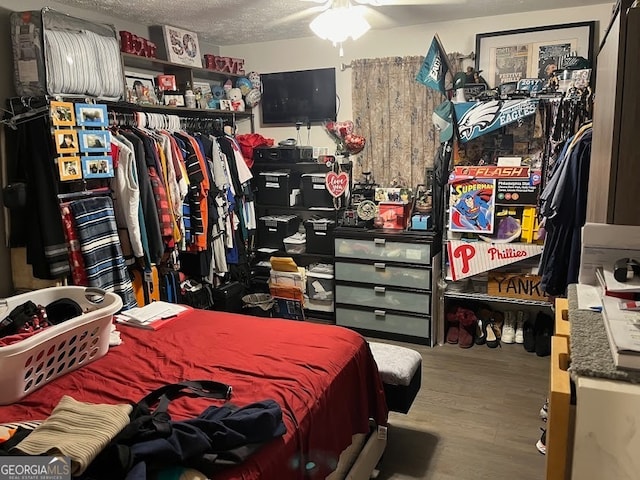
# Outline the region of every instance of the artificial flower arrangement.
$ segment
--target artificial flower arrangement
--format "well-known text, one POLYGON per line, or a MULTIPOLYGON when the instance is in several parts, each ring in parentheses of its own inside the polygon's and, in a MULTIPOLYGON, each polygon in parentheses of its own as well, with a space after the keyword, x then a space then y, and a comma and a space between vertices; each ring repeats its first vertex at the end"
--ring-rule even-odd
POLYGON ((364 149, 366 142, 364 136, 353 134, 354 126, 353 122, 349 120, 347 121, 338 122, 326 120, 323 125, 326 131, 336 144, 336 155, 346 156, 359 153, 364 149))

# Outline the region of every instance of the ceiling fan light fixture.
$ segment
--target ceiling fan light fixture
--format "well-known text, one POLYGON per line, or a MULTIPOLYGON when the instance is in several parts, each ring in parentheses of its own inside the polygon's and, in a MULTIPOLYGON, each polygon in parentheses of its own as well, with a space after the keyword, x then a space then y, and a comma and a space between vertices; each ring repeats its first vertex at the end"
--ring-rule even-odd
POLYGON ((327 9, 315 18, 309 25, 314 34, 323 39, 329 40, 335 45, 339 44, 350 38, 354 40, 359 38, 370 29, 370 25, 364 17, 364 7, 354 6, 347 2, 347 6, 334 7, 327 9))

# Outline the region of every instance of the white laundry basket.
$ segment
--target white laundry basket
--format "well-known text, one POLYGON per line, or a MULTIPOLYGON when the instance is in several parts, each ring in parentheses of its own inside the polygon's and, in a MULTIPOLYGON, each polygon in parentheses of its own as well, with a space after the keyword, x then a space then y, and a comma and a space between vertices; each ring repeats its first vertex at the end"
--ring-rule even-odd
POLYGON ((4 318, 16 307, 28 301, 44 306, 62 298, 69 298, 78 303, 83 310, 83 314, 48 328, 26 339, 10 345, 0 347, 0 406, 17 402, 32 392, 60 376, 83 366, 105 355, 109 347, 109 337, 113 315, 122 308, 122 300, 118 295, 94 288, 67 286, 48 288, 15 296, 0 300, 0 319, 4 318))

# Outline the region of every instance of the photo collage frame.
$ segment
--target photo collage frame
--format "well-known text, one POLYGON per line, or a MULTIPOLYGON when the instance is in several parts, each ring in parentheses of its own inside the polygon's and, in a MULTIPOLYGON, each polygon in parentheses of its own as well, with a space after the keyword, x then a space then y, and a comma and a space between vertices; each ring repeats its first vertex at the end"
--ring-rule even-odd
POLYGON ((50 113, 53 129, 53 139, 57 156, 57 161, 60 179, 63 182, 87 179, 95 179, 110 178, 114 176, 113 163, 110 153, 111 149, 111 134, 108 129, 108 118, 106 105, 96 104, 52 101, 50 105, 50 113))

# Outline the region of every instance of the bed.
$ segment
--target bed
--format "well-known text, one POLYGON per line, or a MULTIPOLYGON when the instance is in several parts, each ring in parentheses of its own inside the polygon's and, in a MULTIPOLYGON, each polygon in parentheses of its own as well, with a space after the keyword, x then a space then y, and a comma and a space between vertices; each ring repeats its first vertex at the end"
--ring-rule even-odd
MULTIPOLYGON (((287 432, 283 437, 264 446, 240 466, 230 468, 214 478, 226 480, 324 478, 334 471, 332 478, 344 476, 336 471, 339 456, 356 438, 360 444, 350 449, 359 452, 365 435, 371 431, 370 418, 378 425, 387 425, 387 410, 382 383, 367 343, 359 334, 341 327, 277 319, 270 319, 212 311, 190 310, 157 331, 118 326, 124 344, 111 348, 105 356, 44 386, 17 403, 0 408, 0 423, 44 419, 65 394, 81 401, 99 403, 124 403, 137 401, 159 386, 187 379, 210 379, 229 384, 233 389, 231 402, 239 406, 270 398, 276 400, 281 407, 287 432)), ((169 412, 175 420, 195 417, 215 400, 183 397, 172 401, 169 412)), ((349 478, 366 478, 385 446, 372 443, 378 435, 372 435, 363 451, 371 457, 357 462, 349 478)))

